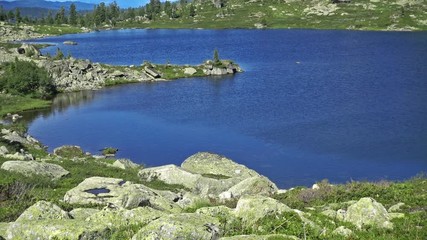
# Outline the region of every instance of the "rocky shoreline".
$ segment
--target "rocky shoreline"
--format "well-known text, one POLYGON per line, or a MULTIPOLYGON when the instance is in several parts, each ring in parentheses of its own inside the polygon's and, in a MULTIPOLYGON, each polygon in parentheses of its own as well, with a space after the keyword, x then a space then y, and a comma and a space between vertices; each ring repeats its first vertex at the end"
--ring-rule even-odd
MULTIPOLYGON (((243 229, 255 229, 261 227, 263 222, 272 218, 296 222, 301 229, 336 238, 355 238, 354 231, 372 228, 384 229, 390 231, 394 228, 393 219, 405 218, 405 214, 398 212, 404 204, 399 202, 387 209, 373 198, 366 197, 346 202, 329 204, 309 209, 301 209, 291 208, 274 197, 293 193, 293 189, 286 190, 280 189, 266 177, 223 156, 205 152, 199 152, 187 158, 180 166, 170 165, 147 168, 124 159, 114 159, 107 164, 104 157, 86 153, 77 146, 65 146, 55 149, 53 153, 40 157, 35 157, 23 150, 15 153, 10 153, 8 147, 0 146, 0 158, 6 158, 0 169, 26 176, 38 176, 57 181, 68 178, 71 173, 61 165, 67 160, 78 162, 83 166, 90 161, 101 161, 104 168, 112 168, 136 172, 142 183, 135 183, 126 179, 94 176, 86 178, 76 186, 67 190, 60 201, 72 207, 65 210, 56 204, 45 200, 40 200, 26 210, 13 222, 0 223, 0 239, 109 239, 114 233, 130 227, 136 228, 132 233, 131 239, 295 239, 302 237, 289 234, 241 235, 230 236, 228 232, 229 225, 236 224, 243 229), (313 217, 316 212, 335 224, 331 230, 324 229, 318 219, 313 217), (147 186, 153 182, 159 182, 174 187, 173 190, 160 190, 147 186)), ((0 139, 35 149, 41 149, 41 144, 29 135, 3 128, 0 135, 0 139)), ((322 191, 323 186, 315 184, 311 191, 322 191)))

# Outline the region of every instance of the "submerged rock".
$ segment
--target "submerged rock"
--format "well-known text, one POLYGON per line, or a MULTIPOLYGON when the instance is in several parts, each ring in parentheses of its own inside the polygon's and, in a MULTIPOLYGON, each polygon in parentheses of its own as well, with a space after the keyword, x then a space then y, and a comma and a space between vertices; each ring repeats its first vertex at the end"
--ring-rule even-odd
POLYGON ((177 214, 165 216, 151 222, 140 230, 137 234, 133 236, 132 240, 147 239, 167 240, 190 239, 217 239, 221 235, 219 227, 219 222, 217 219, 207 216, 195 213, 185 213, 181 214, 177 214))
POLYGON ((27 176, 36 175, 47 177, 53 180, 58 179, 69 174, 65 169, 58 165, 49 163, 44 163, 33 161, 7 161, 2 164, 1 168, 7 171, 16 172, 20 173, 27 176))
POLYGON ((365 226, 375 226, 373 227, 392 229, 394 225, 390 221, 390 217, 383 205, 379 203, 372 198, 366 197, 368 198, 362 198, 356 203, 348 207, 347 211, 345 215, 344 220, 353 224, 359 228, 363 228, 365 226))
POLYGON ((40 201, 30 207, 23 212, 16 221, 18 222, 27 221, 50 220, 66 219, 70 219, 70 215, 65 211, 63 210, 58 206, 52 203, 44 201, 40 201))

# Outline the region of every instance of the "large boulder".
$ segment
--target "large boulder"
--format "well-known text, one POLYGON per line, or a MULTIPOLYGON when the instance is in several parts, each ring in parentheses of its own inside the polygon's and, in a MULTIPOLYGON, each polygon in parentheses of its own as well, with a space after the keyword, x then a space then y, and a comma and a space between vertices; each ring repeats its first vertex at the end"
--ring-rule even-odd
POLYGON ((373 227, 392 229, 394 225, 390 221, 390 217, 387 211, 381 203, 379 203, 372 198, 366 197, 367 198, 362 198, 354 204, 348 207, 344 217, 344 221, 349 222, 353 224, 360 229, 366 226, 375 226, 373 227))
POLYGON ((201 174, 193 173, 175 165, 167 165, 163 166, 143 169, 139 172, 139 176, 145 181, 150 181, 159 180, 165 183, 170 184, 182 185, 184 187, 188 189, 192 192, 201 196, 208 196, 210 195, 215 196, 224 191, 228 189, 232 186, 239 182, 239 180, 233 179, 217 179, 205 177, 204 178, 201 174))
POLYGON ((107 239, 111 234, 111 230, 105 225, 95 224, 79 220, 42 220, 38 221, 27 221, 10 223, 6 232, 6 239, 20 239, 24 240, 43 239, 107 239))
POLYGON ((206 152, 200 152, 191 156, 184 161, 181 165, 182 168, 188 171, 201 174, 208 174, 229 177, 229 178, 236 177, 244 179, 255 176, 259 176, 259 174, 243 165, 237 163, 223 156, 206 152))
POLYGON ((7 161, 2 164, 1 169, 13 172, 17 172, 23 174, 27 176, 36 175, 47 177, 53 180, 56 180, 70 173, 59 165, 48 163, 44 163, 33 161, 7 161))
POLYGON ((165 216, 151 222, 145 226, 132 238, 133 240, 146 239, 171 240, 186 239, 217 239, 220 235, 219 222, 217 219, 204 215, 193 213, 185 213, 181 214, 176 214, 165 216))
POLYGON ((279 202, 276 200, 268 197, 260 196, 253 196, 247 195, 240 198, 234 211, 234 215, 242 220, 242 224, 246 226, 252 226, 258 221, 266 217, 278 215, 282 213, 289 212, 293 212, 295 211, 284 204, 279 202))
POLYGON ((88 217, 85 221, 88 222, 101 225, 105 225, 111 228, 117 228, 125 226, 147 224, 163 216, 166 216, 167 214, 159 210, 154 209, 149 207, 140 207, 129 210, 122 208, 116 209, 112 209, 106 208, 88 217))
POLYGON ((257 195, 270 196, 277 192, 278 189, 276 185, 267 178, 263 176, 257 176, 249 178, 244 180, 230 188, 227 192, 220 195, 220 198, 239 198, 244 195, 257 195))
POLYGON ((100 211, 99 209, 87 208, 78 208, 71 210, 69 213, 70 216, 74 219, 84 220, 93 215, 99 212, 100 211))
POLYGON ((163 197, 155 192, 155 191, 141 184, 134 184, 130 182, 123 181, 122 179, 98 177, 92 177, 86 179, 77 186, 66 193, 64 197, 64 201, 71 204, 89 204, 112 205, 130 209, 138 207, 147 206, 157 209, 169 212, 180 212, 181 208, 172 201, 163 197))
POLYGON ((141 166, 135 163, 128 159, 118 159, 111 165, 114 167, 126 170, 127 169, 134 169, 141 168, 141 166))
POLYGON ((39 201, 24 211, 19 217, 16 221, 18 222, 27 221, 51 220, 66 219, 70 219, 70 215, 65 211, 63 210, 58 206, 52 203, 44 201, 39 201))

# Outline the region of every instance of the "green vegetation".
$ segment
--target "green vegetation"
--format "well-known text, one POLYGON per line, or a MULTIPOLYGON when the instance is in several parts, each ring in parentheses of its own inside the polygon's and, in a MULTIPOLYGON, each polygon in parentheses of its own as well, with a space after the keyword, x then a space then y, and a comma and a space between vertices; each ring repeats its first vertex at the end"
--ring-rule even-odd
POLYGON ((65 25, 49 25, 42 24, 38 25, 35 25, 34 27, 34 31, 41 34, 54 35, 60 35, 69 34, 80 33, 82 32, 81 28, 73 26, 65 25))
POLYGON ((4 64, 1 69, 5 70, 0 79, 0 91, 20 96, 26 96, 34 98, 49 99, 54 95, 56 91, 52 80, 49 76, 46 70, 38 67, 34 62, 21 61, 17 59, 13 62, 4 64))
POLYGON ((49 107, 51 103, 51 102, 46 100, 36 99, 24 96, 25 97, 6 94, 4 94, 0 93, 0 116, 4 116, 8 113, 15 113, 24 111, 49 107))
POLYGON ((102 151, 102 154, 105 155, 115 155, 118 151, 118 149, 116 148, 111 147, 106 147, 108 148, 104 148, 102 151))

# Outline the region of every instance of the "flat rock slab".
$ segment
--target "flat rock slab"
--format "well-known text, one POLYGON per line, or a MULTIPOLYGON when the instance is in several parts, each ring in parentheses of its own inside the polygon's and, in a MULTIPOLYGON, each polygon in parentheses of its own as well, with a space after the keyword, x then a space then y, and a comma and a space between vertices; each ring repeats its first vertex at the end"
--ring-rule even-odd
POLYGON ((86 179, 77 186, 66 193, 64 197, 64 201, 71 204, 87 204, 112 205, 129 209, 146 206, 168 212, 180 212, 182 209, 171 200, 165 198, 158 194, 153 190, 141 184, 134 184, 130 182, 127 182, 121 179, 98 177, 92 177, 86 179))
POLYGON ((7 171, 16 172, 20 173, 27 176, 36 175, 44 176, 49 178, 53 180, 56 180, 60 178, 69 174, 69 172, 60 166, 55 164, 48 163, 44 163, 33 161, 7 161, 2 164, 1 168, 7 171))

